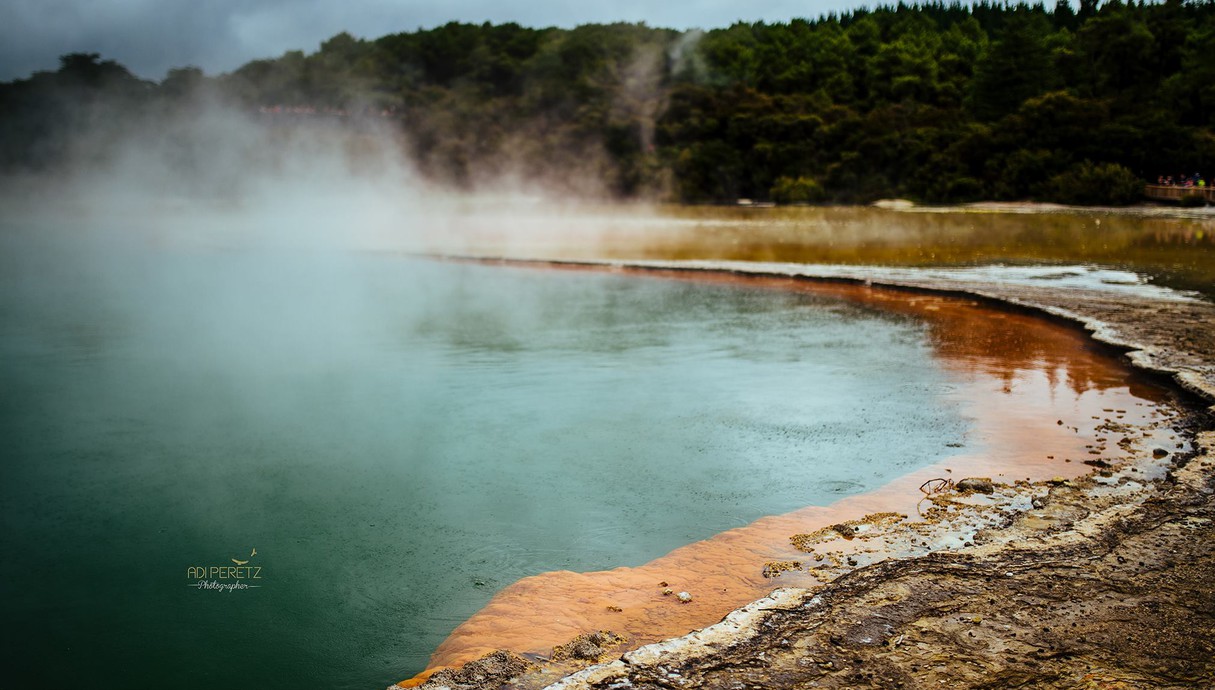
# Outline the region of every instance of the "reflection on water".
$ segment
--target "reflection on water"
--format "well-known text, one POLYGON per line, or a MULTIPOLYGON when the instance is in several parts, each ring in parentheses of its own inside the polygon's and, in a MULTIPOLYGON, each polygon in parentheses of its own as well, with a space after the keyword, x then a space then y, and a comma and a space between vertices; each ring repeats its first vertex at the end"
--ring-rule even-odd
MULTIPOLYGON (((379 687, 424 668, 431 652, 449 662, 498 644, 540 651, 583 630, 609 626, 649 640, 710 622, 765 587, 756 564, 786 556, 788 534, 917 494, 900 484, 947 465, 956 473, 1040 476, 1079 470, 1044 461, 1073 452, 1105 408, 1127 409, 1126 421, 1153 414, 1153 395, 1074 333, 961 301, 801 283, 509 270, 307 250, 162 248, 131 242, 58 242, 48 232, 7 233, 0 238, 1 542, 0 576, 6 668, 19 685, 65 686, 85 676, 123 687, 153 687, 173 679, 188 685, 379 687), (257 592, 210 594, 185 587, 188 568, 254 558, 267 577, 257 592), (695 602, 673 612, 653 605, 660 580, 696 592, 695 602)), ((734 219, 630 220, 620 234, 657 255, 704 241, 709 247, 757 246, 784 233, 796 248, 803 220, 747 232, 734 219)), ((875 251, 890 244, 863 214, 827 229, 833 243, 875 251)), ((565 218, 556 218, 518 247, 603 251, 603 243, 572 243, 565 218)))
MULTIPOLYGON (((606 629, 627 635, 632 646, 673 636, 716 622, 727 612, 762 595, 777 585, 814 585, 815 579, 803 573, 786 573, 777 584, 761 576, 765 562, 803 559, 805 555, 791 548, 788 537, 877 511, 915 512, 919 484, 934 477, 989 476, 1003 482, 1077 476, 1090 468, 1082 464, 1096 446, 1107 460, 1130 457, 1119 441, 1137 438, 1135 430, 1112 428, 1149 422, 1159 417, 1163 391, 1131 374, 1113 355, 1098 349, 1079 331, 1019 313, 992 310, 967 299, 883 290, 861 286, 682 272, 661 274, 669 280, 729 284, 837 299, 859 307, 906 316, 926 325, 935 363, 947 373, 948 384, 942 395, 972 420, 964 446, 936 463, 915 470, 871 492, 761 520, 684 547, 640 567, 585 573, 559 571, 528 578, 509 586, 482 610, 458 628, 432 656, 432 667, 463 663, 499 647, 539 655, 583 632, 606 629), (664 587, 695 593, 693 603, 682 604, 661 593, 664 587)), ((901 442, 895 440, 869 451, 892 459, 903 454, 901 442)))
POLYGON ((56 244, 40 233, 0 235, 0 449, 1 593, 6 674, 18 686, 66 687, 86 676, 116 687, 201 686, 383 687, 419 670, 447 635, 503 588, 527 576, 554 570, 588 571, 645 563, 680 546, 767 516, 876 487, 971 442, 946 373, 934 362, 922 322, 827 295, 618 275, 516 270, 312 251, 156 249, 130 242, 56 244), (262 588, 223 594, 189 588, 189 567, 229 565, 235 558, 263 568, 262 588), (881 453, 897 439, 899 455, 881 453))
POLYGON ((491 223, 468 222, 474 232, 464 249, 487 255, 503 254, 531 258, 716 259, 775 262, 912 266, 968 265, 992 263, 1093 263, 1128 268, 1151 276, 1167 285, 1211 293, 1215 284, 1215 214, 1199 212, 1186 216, 1073 210, 1048 213, 1027 213, 1002 210, 921 209, 906 211, 868 207, 666 207, 629 212, 613 209, 600 214, 571 215, 560 224, 537 223, 525 240, 495 232, 491 223), (580 228, 594 228, 595 243, 580 228))

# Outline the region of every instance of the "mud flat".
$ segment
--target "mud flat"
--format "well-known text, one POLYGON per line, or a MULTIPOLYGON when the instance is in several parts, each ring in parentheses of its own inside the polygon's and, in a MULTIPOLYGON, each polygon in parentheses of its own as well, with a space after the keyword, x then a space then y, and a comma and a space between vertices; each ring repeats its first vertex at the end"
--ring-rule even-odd
MULTIPOLYGON (((1046 275, 977 270, 946 272, 721 262, 617 262, 611 266, 803 278, 928 292, 944 291, 1010 305, 1084 325, 1096 339, 1126 352, 1135 366, 1172 379, 1201 402, 1191 413, 1169 420, 1170 429, 1187 440, 1182 449, 1128 443, 1129 456, 1088 476, 1054 477, 968 491, 944 481, 924 487, 928 500, 949 516, 917 531, 896 528, 897 522, 876 514, 797 536, 808 560, 827 562, 819 586, 782 588, 702 630, 621 653, 615 637, 606 633, 579 636, 546 659, 526 659, 501 651, 458 669, 439 670, 426 685, 433 687, 751 687, 1073 687, 1077 688, 1206 687, 1215 682, 1215 468, 1211 411, 1199 409, 1215 400, 1215 304, 1177 293, 1133 288, 1126 276, 1092 275, 1055 267, 1046 275), (974 529, 963 544, 914 556, 902 545, 943 543, 969 515, 979 515, 994 502, 1016 508, 992 520, 969 520, 974 529), (885 560, 855 558, 857 537, 880 539, 885 560)), ((769 563, 777 576, 787 564, 769 563)))

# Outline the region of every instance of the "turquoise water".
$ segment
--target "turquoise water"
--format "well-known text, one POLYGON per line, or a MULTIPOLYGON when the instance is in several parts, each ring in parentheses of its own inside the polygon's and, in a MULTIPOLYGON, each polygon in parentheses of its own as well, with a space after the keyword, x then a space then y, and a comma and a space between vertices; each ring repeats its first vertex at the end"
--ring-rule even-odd
POLYGON ((959 451, 945 444, 965 442, 967 421, 943 400, 948 387, 919 324, 823 297, 647 277, 437 263, 391 256, 269 250, 171 250, 150 244, 40 238, 9 230, 0 249, 0 515, 3 521, 0 585, 4 665, 12 687, 163 687, 382 687, 422 670, 433 647, 499 589, 521 577, 553 569, 592 570, 643 563, 681 545, 778 513, 880 486, 893 476, 959 451), (189 567, 232 565, 235 558, 260 569, 259 587, 236 591, 199 590, 189 567))

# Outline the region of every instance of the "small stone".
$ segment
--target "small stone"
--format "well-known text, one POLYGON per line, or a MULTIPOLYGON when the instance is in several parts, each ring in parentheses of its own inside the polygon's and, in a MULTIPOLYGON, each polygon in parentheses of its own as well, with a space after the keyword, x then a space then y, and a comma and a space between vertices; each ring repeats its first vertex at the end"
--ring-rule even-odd
POLYGON ((429 678, 427 685, 433 687, 440 686, 470 687, 474 684, 485 684, 485 686, 496 687, 532 668, 532 664, 525 659, 511 652, 499 650, 468 663, 457 669, 441 669, 429 678))
POLYGON ((597 661, 606 653, 608 648, 618 645, 625 641, 624 637, 607 630, 603 630, 592 633, 584 633, 566 643, 553 648, 552 660, 557 661, 570 660, 597 661))
POLYGON ((1155 448, 1153 451, 1153 458, 1162 458, 1167 456, 1170 454, 1168 450, 1161 448, 1155 448))
POLYGON ((605 652, 602 648, 585 639, 580 639, 571 643, 569 647, 569 654, 571 658, 582 660, 596 660, 605 652))
POLYGON ((975 493, 990 494, 994 493, 994 484, 990 478, 982 477, 974 477, 970 478, 965 478, 957 482, 956 489, 961 492, 968 493, 975 493))
POLYGON ((685 591, 679 592, 676 596, 678 600, 682 603, 687 603, 691 602, 693 598, 691 594, 685 591))
POLYGON ((843 523, 839 524, 831 525, 830 529, 847 538, 850 539, 854 537, 856 533, 856 528, 852 525, 843 523))
POLYGON ((798 561, 773 561, 766 564, 762 571, 762 576, 766 578, 772 578, 779 577, 782 572, 801 569, 801 563, 798 561))

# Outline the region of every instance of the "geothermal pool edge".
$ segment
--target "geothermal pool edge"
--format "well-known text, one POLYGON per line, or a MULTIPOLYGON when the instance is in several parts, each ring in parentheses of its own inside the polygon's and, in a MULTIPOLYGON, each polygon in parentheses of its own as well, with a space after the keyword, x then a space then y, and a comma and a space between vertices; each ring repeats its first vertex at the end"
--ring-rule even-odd
MULTIPOLYGON (((1036 487, 1035 506, 979 545, 955 552, 886 560, 851 572, 815 589, 781 589, 731 613, 717 625, 630 651, 613 661, 577 669, 527 671, 507 656, 477 662, 427 683, 432 687, 548 687, 561 688, 746 686, 783 687, 980 687, 994 683, 1048 682, 1063 687, 1189 687, 1215 679, 1215 574, 1215 433, 1210 410, 1198 409, 1175 423, 1193 441, 1195 453, 1171 456, 1166 477, 1114 495, 1092 477, 1036 487)), ((695 261, 561 261, 466 257, 445 258, 495 263, 674 271, 700 271, 864 284, 882 288, 964 296, 1080 326, 1096 341, 1124 353, 1135 369, 1169 379, 1207 407, 1215 401, 1215 305, 1199 299, 1163 300, 1151 296, 915 276, 875 276, 863 266, 822 271, 802 265, 695 261)), ((1132 462, 1151 462, 1146 448, 1132 462)))
POLYGON ((1215 405, 1215 354, 1181 346, 1159 317, 1137 324, 1135 316, 1156 314, 1160 307, 1200 325, 1202 319, 1215 316, 1215 305, 1190 293, 1174 292, 1181 300, 1163 300, 1149 295, 1139 296, 1073 288, 1056 290, 1049 287, 1035 288, 1021 284, 1006 284, 964 277, 949 279, 929 275, 917 276, 923 269, 909 268, 875 274, 872 267, 736 261, 672 260, 606 260, 489 257, 468 255, 422 255, 433 259, 519 266, 580 267, 604 269, 729 274, 745 277, 789 278, 826 283, 858 284, 889 290, 972 298, 992 307, 1029 313, 1049 320, 1081 328, 1092 340, 1125 356, 1140 372, 1167 377, 1169 382, 1210 405, 1215 405))

